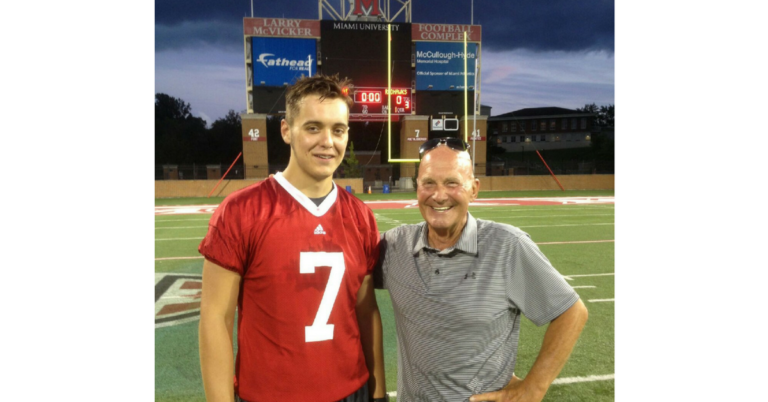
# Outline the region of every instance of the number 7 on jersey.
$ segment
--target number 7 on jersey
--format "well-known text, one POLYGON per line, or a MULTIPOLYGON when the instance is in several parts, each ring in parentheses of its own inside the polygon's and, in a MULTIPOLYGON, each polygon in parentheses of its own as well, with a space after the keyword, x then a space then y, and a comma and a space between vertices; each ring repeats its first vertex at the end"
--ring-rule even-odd
POLYGON ((312 342, 328 340, 333 339, 334 324, 328 324, 329 317, 338 294, 345 270, 345 264, 342 252, 300 252, 300 273, 305 274, 310 274, 315 273, 315 267, 327 266, 331 266, 331 272, 316 316, 312 325, 305 327, 305 342, 312 342))

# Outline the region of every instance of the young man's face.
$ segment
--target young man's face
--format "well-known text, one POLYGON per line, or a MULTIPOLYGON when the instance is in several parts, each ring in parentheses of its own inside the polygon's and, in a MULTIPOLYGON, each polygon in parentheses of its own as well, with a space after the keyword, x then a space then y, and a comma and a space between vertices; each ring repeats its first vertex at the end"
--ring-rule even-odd
POLYGON ((431 230, 443 234, 452 234, 463 229, 466 222, 469 203, 476 199, 479 189, 479 181, 471 178, 471 161, 466 153, 460 153, 445 146, 439 146, 426 154, 420 163, 418 180, 417 195, 420 212, 431 230))
POLYGON ((343 159, 348 139, 348 120, 349 114, 347 104, 341 99, 325 99, 321 101, 317 95, 310 95, 302 99, 299 105, 299 114, 292 116, 293 122, 289 125, 285 119, 281 123, 281 132, 283 140, 291 146, 291 159, 288 166, 295 165, 303 178, 321 181, 330 178, 343 159))

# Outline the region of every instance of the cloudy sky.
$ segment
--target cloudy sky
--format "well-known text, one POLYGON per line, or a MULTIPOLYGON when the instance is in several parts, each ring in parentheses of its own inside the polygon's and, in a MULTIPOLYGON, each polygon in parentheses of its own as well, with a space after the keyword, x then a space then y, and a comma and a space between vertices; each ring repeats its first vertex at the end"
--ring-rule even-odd
MULTIPOLYGON (((523 0, 513 1, 467 0, 412 0, 413 23, 469 24, 471 20, 482 27, 482 104, 493 107, 492 114, 496 115, 528 107, 554 106, 577 109, 587 103, 614 104, 614 0, 587 0, 576 2, 569 0, 523 0)), ((246 107, 242 25, 242 18, 251 15, 250 0, 163 0, 155 2, 155 90, 182 99, 192 105, 192 112, 210 123, 226 114, 228 110, 242 111, 246 107)), ((276 2, 253 0, 253 16, 260 17, 318 19, 318 0, 300 0, 276 2)), ((339 9, 340 0, 328 0, 339 9)), ((391 0, 394 9, 399 2, 391 0)), ((326 13, 322 19, 332 19, 326 13)))

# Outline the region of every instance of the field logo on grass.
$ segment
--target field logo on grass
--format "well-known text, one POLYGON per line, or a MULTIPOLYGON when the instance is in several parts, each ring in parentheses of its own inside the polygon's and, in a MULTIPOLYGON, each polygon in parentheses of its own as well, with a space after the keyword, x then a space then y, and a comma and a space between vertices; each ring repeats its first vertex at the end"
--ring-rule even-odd
POLYGON ((202 275, 195 274, 155 273, 155 327, 159 328, 199 320, 202 283, 202 275))

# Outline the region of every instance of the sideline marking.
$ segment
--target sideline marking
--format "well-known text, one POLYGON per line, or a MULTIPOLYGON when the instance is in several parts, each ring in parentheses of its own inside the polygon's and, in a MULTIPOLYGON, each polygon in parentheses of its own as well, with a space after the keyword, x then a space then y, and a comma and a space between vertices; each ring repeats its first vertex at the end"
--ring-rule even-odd
MULTIPOLYGON (((608 374, 606 375, 592 375, 584 377, 579 376, 575 377, 559 378, 555 379, 552 383, 552 385, 564 385, 583 382, 590 382, 611 380, 615 380, 615 374, 608 374)), ((393 398, 397 396, 397 391, 391 391, 386 393, 393 398)))
POLYGON ((590 299, 587 301, 592 302, 613 302, 616 300, 614 299, 590 299))
POLYGON ((573 289, 588 288, 596 288, 596 286, 589 285, 585 285, 583 286, 572 286, 573 289))

